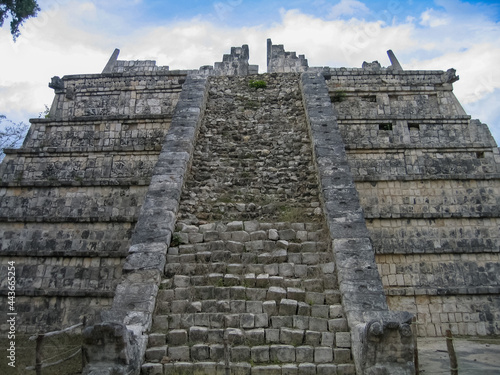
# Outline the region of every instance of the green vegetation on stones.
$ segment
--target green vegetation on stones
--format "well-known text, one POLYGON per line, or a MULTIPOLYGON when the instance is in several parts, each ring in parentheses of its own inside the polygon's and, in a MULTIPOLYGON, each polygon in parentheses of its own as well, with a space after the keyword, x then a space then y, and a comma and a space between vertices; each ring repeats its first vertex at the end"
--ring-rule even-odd
POLYGON ((170 247, 178 247, 180 244, 180 238, 179 234, 175 233, 172 237, 171 244, 170 242, 170 247))
POLYGON ((345 100, 346 100, 346 92, 342 90, 338 90, 334 92, 334 94, 332 98, 332 102, 341 102, 345 100))
POLYGON ((278 219, 279 221, 288 222, 299 222, 304 218, 305 214, 303 209, 299 207, 281 206, 277 209, 279 210, 279 215, 278 219))
POLYGON ((249 87, 258 89, 259 88, 265 88, 267 87, 267 83, 265 81, 261 80, 250 80, 248 84, 249 86, 249 87))
POLYGON ((247 109, 256 109, 260 107, 260 103, 256 101, 253 100, 249 100, 244 103, 244 108, 247 109))

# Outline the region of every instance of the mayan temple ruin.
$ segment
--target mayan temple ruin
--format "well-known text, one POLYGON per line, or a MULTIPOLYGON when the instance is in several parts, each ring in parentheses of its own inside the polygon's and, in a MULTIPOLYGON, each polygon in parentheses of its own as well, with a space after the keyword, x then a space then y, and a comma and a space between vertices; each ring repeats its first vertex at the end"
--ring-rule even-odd
MULTIPOLYGON (((10 313, 8 270, 15 263, 16 333, 25 337, 75 326, 83 345, 83 375, 355 375, 414 375, 414 345, 418 337, 444 336, 446 329, 459 336, 492 336, 500 333, 500 153, 486 125, 468 116, 454 95, 452 85, 458 78, 453 69, 438 71, 405 70, 390 50, 388 68, 377 62, 364 62, 361 68, 310 67, 307 59, 267 40, 267 73, 258 75, 258 66, 249 64, 249 47, 233 47, 220 62, 194 70, 171 70, 152 61, 121 61, 116 49, 101 74, 54 76, 49 84, 56 94, 47 118, 34 119, 21 149, 8 149, 0 168, 0 292, 2 316, 10 313)), ((0 324, 3 338, 11 328, 5 318, 0 324)))

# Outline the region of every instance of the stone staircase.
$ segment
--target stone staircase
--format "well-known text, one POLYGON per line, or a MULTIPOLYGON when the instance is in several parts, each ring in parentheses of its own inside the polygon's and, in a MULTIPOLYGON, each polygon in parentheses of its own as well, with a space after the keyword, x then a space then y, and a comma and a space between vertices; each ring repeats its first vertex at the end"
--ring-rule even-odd
POLYGON ((146 362, 142 368, 142 374, 238 374, 257 375, 270 374, 355 374, 355 369, 351 359, 350 336, 340 301, 331 250, 326 232, 319 223, 266 223, 254 221, 235 221, 226 224, 214 223, 199 225, 179 224, 168 252, 165 276, 158 295, 156 312, 146 354, 146 362))
POLYGON ((240 374, 244 375, 355 374, 355 368, 351 356, 351 337, 340 299, 330 238, 320 204, 319 191, 300 88, 298 74, 283 76, 271 74, 252 77, 213 77, 209 79, 208 99, 193 155, 193 161, 183 189, 176 226, 167 255, 164 277, 160 285, 152 327, 142 369, 142 374, 240 374), (250 84, 256 78, 266 82, 266 88, 254 89, 250 84))

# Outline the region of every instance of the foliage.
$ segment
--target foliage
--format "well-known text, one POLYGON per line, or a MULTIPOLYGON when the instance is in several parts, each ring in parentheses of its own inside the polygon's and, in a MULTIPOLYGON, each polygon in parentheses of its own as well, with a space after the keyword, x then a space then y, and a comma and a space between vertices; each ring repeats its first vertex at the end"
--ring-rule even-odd
POLYGON ((24 139, 29 128, 29 125, 22 122, 16 124, 9 120, 3 115, 0 115, 0 162, 4 156, 3 150, 6 148, 12 148, 19 147, 24 139))
POLYGON ((345 100, 346 98, 346 92, 341 90, 336 90, 338 91, 335 91, 333 96, 332 98, 332 102, 341 102, 345 100))
POLYGON ((261 80, 250 80, 249 83, 249 87, 258 89, 259 88, 265 88, 267 87, 267 83, 265 81, 261 80))
POLYGON ((44 108, 45 107, 44 111, 40 112, 39 114, 39 118, 49 118, 50 108, 47 104, 44 104, 44 108))
POLYGON ((379 130, 383 130, 388 131, 392 130, 392 123, 382 123, 384 124, 379 124, 379 130))
POLYGON ((178 233, 175 233, 172 237, 170 245, 170 247, 176 247, 180 245, 181 241, 181 239, 178 233))
POLYGON ((289 222, 299 222, 304 218, 305 214, 304 210, 300 207, 292 207, 287 205, 283 205, 278 207, 279 213, 278 221, 289 222))
POLYGON ((0 27, 2 27, 5 20, 10 16, 11 20, 10 25, 11 33, 13 37, 14 41, 20 36, 20 32, 19 28, 23 23, 26 20, 31 17, 35 17, 40 9, 36 1, 34 0, 4 0, 0 2, 0 27))

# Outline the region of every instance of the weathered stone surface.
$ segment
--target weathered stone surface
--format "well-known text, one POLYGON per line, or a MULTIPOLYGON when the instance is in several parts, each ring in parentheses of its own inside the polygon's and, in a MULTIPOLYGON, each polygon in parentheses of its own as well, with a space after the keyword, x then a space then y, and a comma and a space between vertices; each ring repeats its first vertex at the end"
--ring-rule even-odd
POLYGON ((231 347, 231 360, 234 362, 247 362, 251 359, 251 354, 250 347, 246 346, 233 346, 235 347, 231 347))
POLYGON ((269 346, 265 345, 263 346, 255 346, 251 347, 251 356, 252 360, 256 363, 260 363, 269 362, 270 357, 269 354, 269 350, 270 350, 269 346))
MULTIPOLYGON (((248 64, 248 46, 234 47, 221 63, 195 71, 171 71, 150 61, 118 61, 116 51, 101 75, 54 77, 51 85, 57 93, 48 118, 35 120, 21 150, 6 151, 7 156, 0 168, 0 268, 5 275, 11 260, 16 259, 16 303, 23 312, 19 326, 26 334, 79 322, 83 302, 88 322, 105 322, 88 328, 107 347, 101 352, 87 348, 93 361, 107 369, 113 355, 125 359, 114 372, 162 373, 161 363, 140 365, 136 359, 178 362, 165 364, 164 372, 222 372, 221 362, 235 347, 233 362, 242 364, 232 373, 308 374, 370 372, 412 372, 410 314, 389 312, 389 307, 412 311, 419 315, 418 335, 439 336, 446 327, 458 334, 498 334, 495 311, 500 308, 498 205, 500 162, 499 152, 486 126, 466 115, 451 91, 456 71, 404 71, 392 52, 388 69, 376 62, 363 64, 363 68, 310 68, 304 58, 268 42, 268 70, 274 74, 256 75, 256 67, 248 64), (265 366, 248 367, 253 354, 265 366), (255 88, 256 80, 265 80, 265 87, 255 88), (297 362, 278 366, 273 362, 297 362)), ((7 282, 0 279, 3 296, 7 294, 7 282)))
POLYGON ((293 345, 271 345, 270 350, 270 358, 271 362, 290 363, 296 361, 295 348, 293 345))
POLYGON ((317 363, 329 363, 333 361, 333 351, 331 347, 316 347, 314 350, 314 361, 317 363))
POLYGON ((125 325, 118 323, 103 323, 86 328, 83 333, 84 344, 83 349, 86 357, 89 361, 87 366, 83 370, 83 374, 90 374, 94 371, 100 368, 111 368, 115 367, 123 372, 127 371, 137 371, 140 367, 140 359, 137 357, 139 348, 132 332, 127 329, 125 325))

